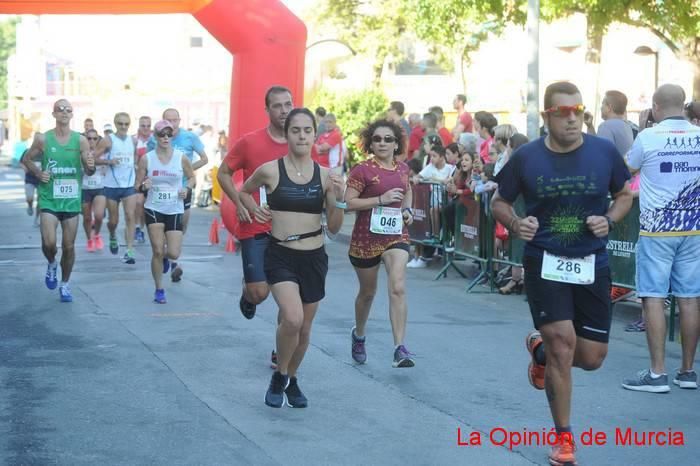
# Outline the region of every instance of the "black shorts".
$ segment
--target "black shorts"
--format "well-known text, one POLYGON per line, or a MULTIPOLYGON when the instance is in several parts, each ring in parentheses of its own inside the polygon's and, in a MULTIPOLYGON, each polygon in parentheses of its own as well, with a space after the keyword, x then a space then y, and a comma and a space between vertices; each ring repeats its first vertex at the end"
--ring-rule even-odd
POLYGON ((62 221, 68 220, 75 217, 79 215, 79 212, 56 212, 52 210, 48 209, 40 209, 41 213, 45 213, 50 214, 54 216, 58 219, 59 222, 64 222, 62 221))
POLYGON ((103 187, 98 189, 83 189, 82 192, 82 203, 92 203, 95 197, 100 196, 105 196, 103 187))
POLYGON ((529 256, 524 256, 523 261, 525 287, 534 325, 538 329, 543 325, 551 322, 568 320, 572 321, 577 336, 590 340, 604 343, 608 343, 612 317, 610 296, 611 282, 610 271, 608 267, 595 269, 595 283, 588 285, 576 285, 552 281, 541 278, 541 271, 542 259, 529 256))
MULTIPOLYGON (((382 254, 381 254, 371 258, 360 258, 349 255, 350 262, 354 267, 363 269, 372 268, 380 264, 381 262, 382 254)), ((398 249, 403 250, 410 254, 410 246, 408 243, 398 242, 400 243, 395 243, 387 247, 385 251, 393 249, 398 249)))
POLYGON ((268 246, 270 239, 269 234, 263 233, 250 238, 240 240, 243 271, 245 283, 251 283, 266 282, 265 267, 265 252, 268 246))
POLYGON ((325 295, 325 282, 328 269, 328 257, 323 247, 311 250, 294 250, 275 243, 270 243, 265 253, 265 273, 267 277, 267 282, 271 285, 282 282, 294 282, 299 286, 300 296, 303 303, 314 303, 320 301, 325 295))
POLYGON ((31 173, 26 171, 25 176, 25 184, 30 184, 36 187, 40 184, 40 179, 36 177, 31 173))
POLYGON ((183 231, 182 222, 182 218, 183 214, 166 214, 150 209, 144 209, 145 220, 146 226, 157 223, 164 224, 165 228, 165 232, 174 231, 183 231))
POLYGON ((185 210, 189 210, 191 208, 192 202, 192 190, 188 190, 188 193, 184 200, 184 208, 185 210))

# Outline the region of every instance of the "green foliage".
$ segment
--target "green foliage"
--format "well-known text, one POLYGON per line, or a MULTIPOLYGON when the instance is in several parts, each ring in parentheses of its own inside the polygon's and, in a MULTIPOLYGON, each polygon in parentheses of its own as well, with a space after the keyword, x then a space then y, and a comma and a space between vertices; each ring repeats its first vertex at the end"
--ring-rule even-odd
POLYGON ((8 86, 7 75, 8 77, 7 62, 9 56, 13 54, 15 50, 16 40, 15 31, 18 18, 12 18, 2 22, 0 22, 0 108, 3 108, 7 106, 8 93, 8 86))
POLYGON ((349 165, 352 166, 367 158, 358 146, 360 131, 369 123, 378 118, 383 117, 388 106, 388 99, 380 90, 368 90, 346 93, 336 93, 326 90, 321 90, 312 100, 311 109, 322 105, 329 112, 336 115, 337 123, 341 131, 348 150, 349 165))
POLYGON ((374 70, 375 84, 379 84, 385 59, 389 56, 400 58, 402 54, 399 48, 399 40, 401 36, 409 27, 409 22, 405 12, 405 4, 413 0, 397 0, 393 2, 382 0, 319 0, 319 5, 312 20, 321 30, 321 34, 327 33, 332 37, 346 42, 360 54, 367 54, 375 57, 374 70))

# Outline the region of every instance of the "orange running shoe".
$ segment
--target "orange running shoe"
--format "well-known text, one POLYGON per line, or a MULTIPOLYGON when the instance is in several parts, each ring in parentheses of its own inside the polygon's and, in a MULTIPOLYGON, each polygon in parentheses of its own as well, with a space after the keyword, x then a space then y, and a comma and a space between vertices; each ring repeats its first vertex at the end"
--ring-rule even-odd
POLYGON ((549 463, 553 466, 577 466, 578 464, 575 458, 576 447, 571 434, 567 435, 561 435, 558 443, 552 447, 552 450, 549 455, 549 463))
POLYGON ((92 238, 87 240, 87 252, 93 252, 95 251, 95 247, 93 239, 92 238))
POLYGON ((542 342, 541 334, 537 331, 532 331, 526 338, 526 347, 531 356, 532 359, 528 366, 528 378, 531 385, 538 390, 543 390, 545 385, 544 382, 545 370, 545 366, 537 363, 535 357, 535 351, 542 342))
POLYGON ((94 239, 96 249, 101 251, 104 247, 104 244, 101 235, 96 235, 94 239))

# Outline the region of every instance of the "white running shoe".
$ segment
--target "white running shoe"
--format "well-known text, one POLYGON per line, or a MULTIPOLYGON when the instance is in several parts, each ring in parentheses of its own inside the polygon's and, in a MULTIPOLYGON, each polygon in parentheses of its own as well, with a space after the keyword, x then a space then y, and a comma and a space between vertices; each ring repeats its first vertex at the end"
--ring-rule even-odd
POLYGON ((415 259, 409 263, 407 265, 408 268, 426 268, 427 266, 427 262, 422 259, 418 258, 415 259))

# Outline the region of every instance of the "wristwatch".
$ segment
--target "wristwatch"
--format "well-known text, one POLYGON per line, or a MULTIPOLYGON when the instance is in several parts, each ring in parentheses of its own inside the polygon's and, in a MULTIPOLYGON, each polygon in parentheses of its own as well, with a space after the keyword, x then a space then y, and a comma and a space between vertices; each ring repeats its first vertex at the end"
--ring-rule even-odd
POLYGON ((606 218, 608 225, 609 232, 612 232, 614 229, 616 225, 616 221, 615 223, 608 215, 603 216, 606 218))

